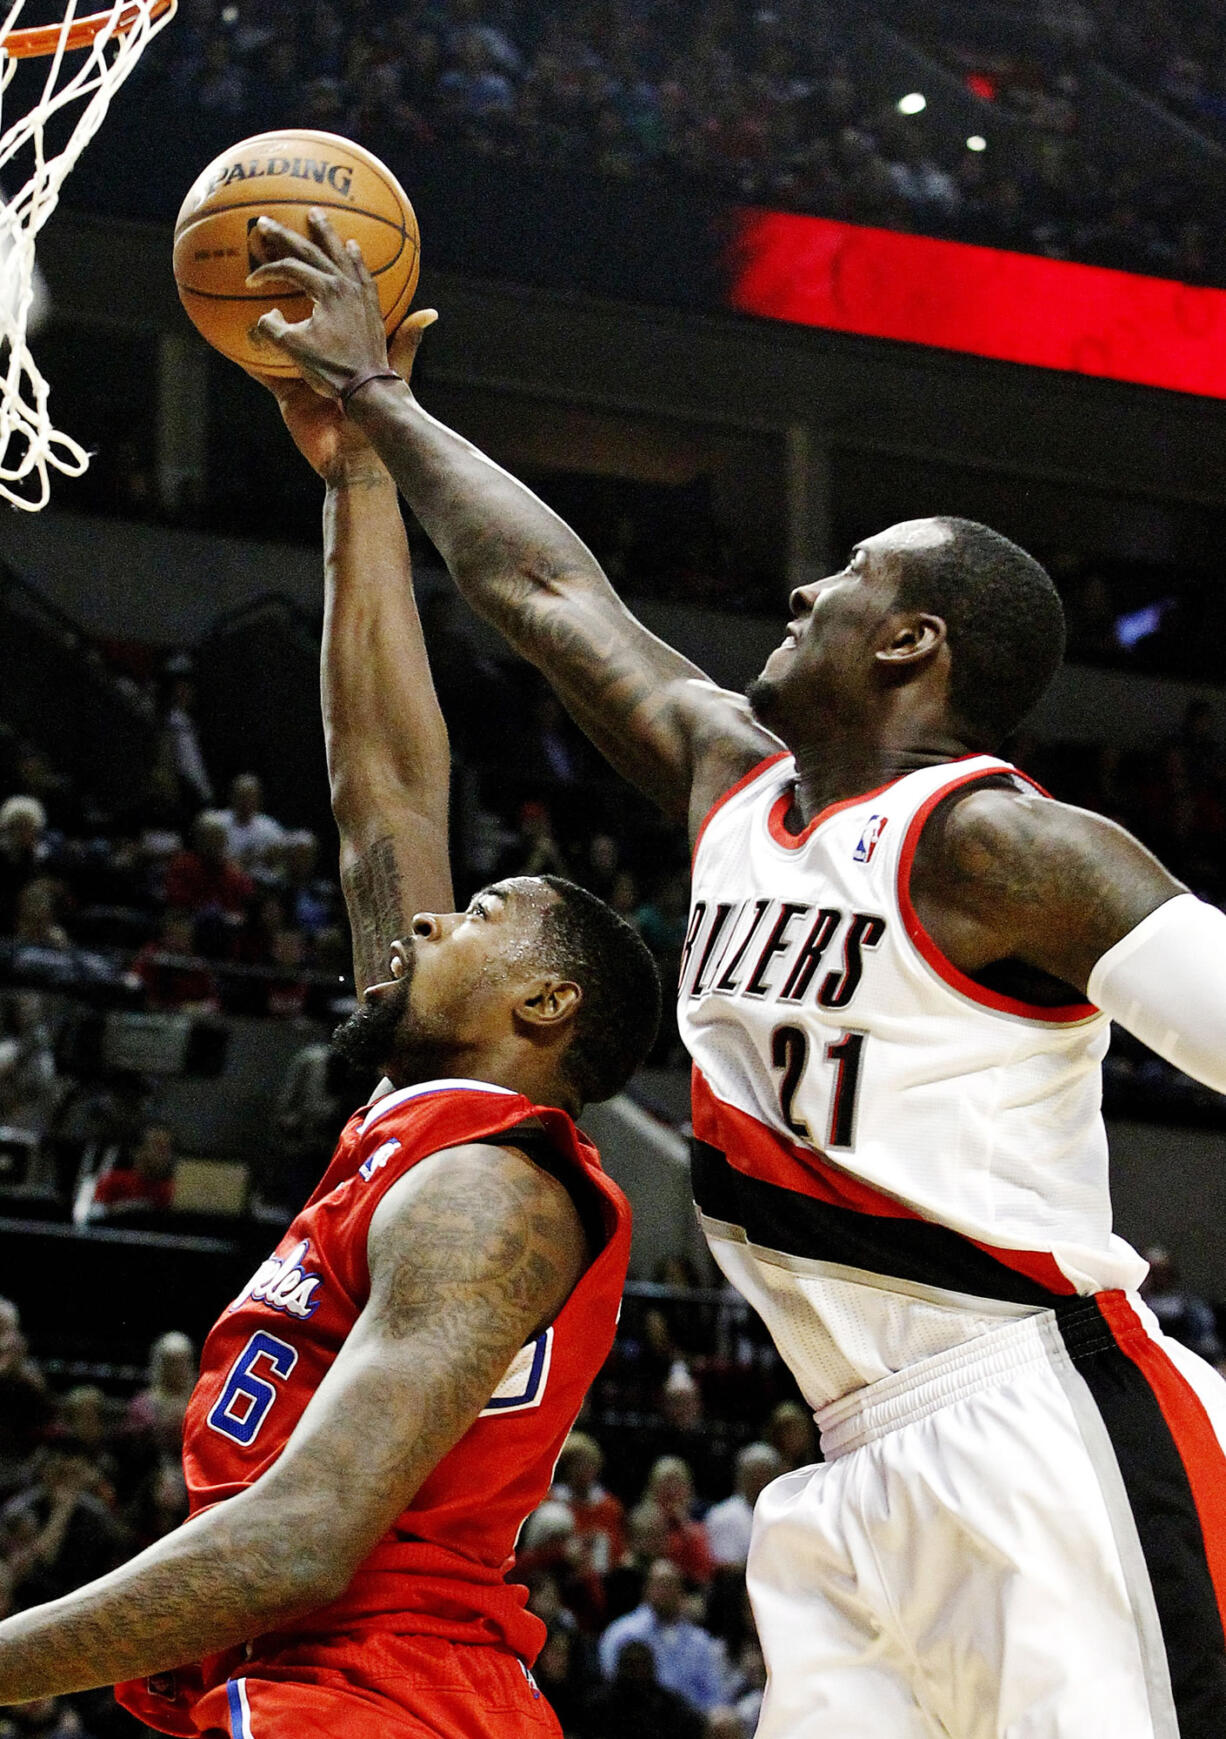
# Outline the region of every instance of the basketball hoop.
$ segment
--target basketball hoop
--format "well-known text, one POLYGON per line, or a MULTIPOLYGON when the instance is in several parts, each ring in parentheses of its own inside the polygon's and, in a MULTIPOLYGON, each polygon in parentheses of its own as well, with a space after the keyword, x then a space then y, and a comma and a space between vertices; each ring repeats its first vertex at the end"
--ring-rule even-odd
POLYGON ((17 28, 25 0, 0 0, 0 175, 27 148, 34 159, 22 187, 0 207, 0 495, 18 508, 37 512, 49 501, 51 468, 71 477, 82 475, 90 455, 75 440, 55 429, 48 410, 49 388, 28 347, 27 338, 35 295, 35 244, 38 233, 55 210, 64 181, 103 121, 111 101, 150 41, 174 15, 176 0, 117 0, 108 9, 77 18, 77 0, 67 0, 66 14, 58 26, 17 28), (27 114, 5 124, 2 103, 19 61, 40 57, 49 62, 41 93, 27 114), (69 117, 71 132, 65 144, 49 154, 45 133, 52 117, 69 117))

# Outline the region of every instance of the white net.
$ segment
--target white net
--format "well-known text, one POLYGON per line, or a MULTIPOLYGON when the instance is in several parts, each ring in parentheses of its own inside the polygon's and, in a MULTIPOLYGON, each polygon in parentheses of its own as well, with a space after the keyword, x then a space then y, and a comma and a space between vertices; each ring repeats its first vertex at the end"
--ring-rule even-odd
POLYGON ((41 91, 25 113, 8 120, 3 103, 21 61, 6 53, 3 40, 19 30, 25 0, 0 0, 0 183, 25 175, 23 183, 0 207, 0 495, 19 508, 36 512, 48 504, 51 470, 77 477, 88 467, 89 454, 78 442, 55 428, 49 412, 49 387, 28 346, 40 291, 35 262, 36 237, 55 209, 64 181, 103 122, 110 103, 153 36, 168 23, 176 7, 161 0, 118 0, 99 14, 96 0, 89 20, 101 19, 101 27, 83 47, 70 46, 86 28, 84 9, 74 0, 66 0, 64 18, 51 32, 49 54, 23 64, 40 69, 41 91), (54 145, 46 133, 53 121, 54 145))

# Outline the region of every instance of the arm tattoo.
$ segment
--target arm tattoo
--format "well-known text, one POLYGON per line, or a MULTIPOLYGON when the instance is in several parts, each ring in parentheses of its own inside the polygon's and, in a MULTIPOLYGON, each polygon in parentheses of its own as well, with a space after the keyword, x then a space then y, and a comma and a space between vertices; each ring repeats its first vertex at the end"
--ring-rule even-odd
POLYGON ((553 1319, 579 1278, 586 1258, 578 1213, 563 1186, 511 1149, 467 1148, 441 1156, 430 1183, 386 1237, 371 1232, 372 1320, 382 1338, 409 1348, 425 1405, 412 1440, 404 1440, 400 1477, 415 1487, 469 1428, 523 1344, 553 1319))
POLYGON ((255 1485, 171 1534, 118 1570, 57 1602, 16 1615, 0 1625, 0 1704, 81 1689, 172 1668, 273 1629, 335 1597, 433 1469, 473 1423, 522 1345, 555 1317, 582 1273, 586 1254, 577 1211, 563 1187, 514 1150, 473 1146, 434 1156, 392 1187, 376 1214, 369 1242, 372 1298, 277 1460, 255 1485))
POLYGON ((355 984, 357 994, 386 975, 388 954, 392 942, 402 935, 405 923, 402 902, 401 878, 393 838, 389 835, 381 838, 361 853, 341 876, 352 931, 355 984))

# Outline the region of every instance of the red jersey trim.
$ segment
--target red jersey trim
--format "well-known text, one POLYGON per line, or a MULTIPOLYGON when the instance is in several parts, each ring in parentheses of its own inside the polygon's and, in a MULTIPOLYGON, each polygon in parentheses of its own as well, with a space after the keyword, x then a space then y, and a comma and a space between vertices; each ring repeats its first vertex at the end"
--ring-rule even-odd
POLYGON ((696 833, 692 849, 691 865, 696 861, 698 851, 706 831, 716 814, 732 799, 769 769, 789 757, 789 751, 783 750, 765 758, 754 766, 717 798, 707 812, 696 833))
MULTIPOLYGON (((834 1165, 825 1154, 789 1141, 750 1114, 719 1099, 696 1066, 692 1073, 692 1121, 695 1138, 717 1148, 734 1168, 749 1176, 802 1194, 830 1205, 879 1218, 905 1219, 943 1224, 834 1165)), ((999 1247, 951 1229, 947 1228, 1007 1268, 1021 1273, 1055 1295, 1074 1296, 1077 1290, 1049 1252, 999 1247)))
POLYGON ((819 826, 835 814, 880 795, 907 775, 901 774, 873 789, 827 805, 808 822, 799 834, 790 833, 783 824, 794 799, 794 790, 785 790, 771 807, 767 819, 767 828, 772 839, 787 850, 794 851, 804 846, 819 826))
MULTIPOLYGON (((910 883, 914 858, 924 826, 937 806, 954 792, 973 783, 999 776, 1006 763, 1001 767, 962 775, 930 796, 912 818, 903 841, 898 868, 897 895, 905 931, 916 950, 937 976, 964 998, 990 1010, 1048 1024, 1079 1024, 1100 1014, 1097 1006, 1087 1001, 1049 1007, 1013 998, 982 986, 952 963, 925 929, 911 900, 910 883)), ((1016 769, 1009 769, 1010 776, 1023 780, 1044 798, 1049 795, 1037 782, 1016 769)))
POLYGON ((1204 1549, 1220 1615, 1226 1626, 1226 1456, 1199 1395, 1175 1364, 1147 1332, 1124 1293, 1116 1290, 1097 1294, 1095 1302, 1119 1349, 1139 1370, 1151 1390, 1166 1421, 1185 1470, 1202 1531, 1204 1549))

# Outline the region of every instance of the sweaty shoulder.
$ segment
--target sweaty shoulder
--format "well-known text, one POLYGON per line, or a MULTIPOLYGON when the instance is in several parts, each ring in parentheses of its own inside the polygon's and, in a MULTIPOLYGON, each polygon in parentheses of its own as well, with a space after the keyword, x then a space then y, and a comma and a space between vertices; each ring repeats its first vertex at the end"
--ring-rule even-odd
POLYGON ((693 747, 693 773, 689 813, 689 832, 693 843, 714 804, 745 775, 768 758, 785 750, 783 743, 755 719, 745 697, 719 687, 708 680, 693 679, 683 684, 693 747))
POLYGON ((1110 819, 1002 782, 955 793, 933 812, 920 838, 912 871, 910 894, 921 922, 945 954, 962 970, 972 974, 1002 960, 1022 960, 1083 992, 1096 960, 1157 907, 1185 889, 1139 841, 1110 819))

